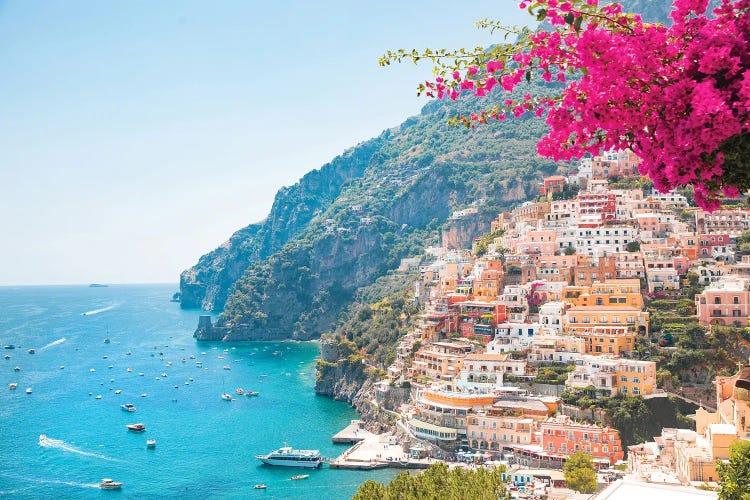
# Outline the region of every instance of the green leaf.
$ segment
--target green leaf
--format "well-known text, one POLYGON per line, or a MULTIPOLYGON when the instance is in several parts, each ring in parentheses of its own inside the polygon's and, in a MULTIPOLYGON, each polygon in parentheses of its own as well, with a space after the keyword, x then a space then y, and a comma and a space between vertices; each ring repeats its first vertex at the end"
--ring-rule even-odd
POLYGON ((573 23, 573 28, 574 28, 576 32, 580 32, 583 19, 583 16, 580 16, 576 18, 573 23))
POLYGON ((564 17, 565 22, 569 25, 572 25, 575 20, 575 17, 573 13, 569 12, 564 17))
POLYGON ((540 22, 544 21, 546 17, 547 11, 546 9, 541 9, 537 12, 536 19, 539 23, 540 22))

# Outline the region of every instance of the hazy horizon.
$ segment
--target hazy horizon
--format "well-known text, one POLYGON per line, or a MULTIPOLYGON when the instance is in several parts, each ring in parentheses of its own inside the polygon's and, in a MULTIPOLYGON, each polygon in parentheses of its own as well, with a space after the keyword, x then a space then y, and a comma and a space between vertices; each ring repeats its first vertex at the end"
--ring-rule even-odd
POLYGON ((195 1, 105 3, 77 0, 66 2, 26 2, 15 0, 0 3, 0 65, 5 71, 0 83, 4 109, 0 116, 1 181, 4 191, 0 207, 6 216, 0 226, 5 243, 0 250, 0 286, 108 283, 172 283, 201 256, 227 240, 234 231, 268 216, 275 193, 357 144, 403 122, 429 101, 415 96, 416 84, 430 76, 430 66, 407 63, 380 69, 376 59, 388 49, 456 48, 490 44, 490 33, 476 29, 473 22, 487 17, 518 25, 531 19, 512 2, 503 5, 485 0, 458 7, 449 2, 380 2, 376 4, 340 1, 255 3, 230 1, 210 5, 195 1))

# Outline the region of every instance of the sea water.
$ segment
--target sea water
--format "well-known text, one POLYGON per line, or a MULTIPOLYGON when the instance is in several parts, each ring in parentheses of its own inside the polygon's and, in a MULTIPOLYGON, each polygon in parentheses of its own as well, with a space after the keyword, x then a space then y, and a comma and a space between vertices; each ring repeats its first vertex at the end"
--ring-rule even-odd
POLYGON ((333 444, 330 437, 358 416, 347 404, 314 395, 315 365, 318 349, 315 343, 286 342, 200 343, 191 337, 201 312, 181 310, 178 303, 169 302, 176 285, 115 285, 107 287, 69 286, 45 287, 0 287, 0 346, 13 345, 17 348, 0 350, 0 498, 97 498, 115 495, 131 498, 289 498, 326 499, 349 498, 363 481, 370 479, 386 482, 396 474, 392 471, 308 470, 267 466, 255 458, 287 443, 295 448, 318 449, 324 457, 336 457, 347 447, 333 444), (97 483, 106 477, 125 483, 119 492, 99 490, 97 483), (144 433, 129 432, 125 424, 141 422, 147 427, 144 433), (260 392, 256 398, 236 395, 236 388, 260 392), (138 409, 130 414, 119 407, 129 402, 138 409), (293 481, 291 475, 309 473, 309 479, 293 481), (146 449, 146 439, 156 439, 156 448, 146 449), (234 397, 230 402, 220 399, 225 391, 234 397), (268 485, 264 491, 252 487, 261 483, 268 485), (10 391, 9 383, 18 383, 17 390, 10 391), (48 437, 40 444, 41 433, 48 437))

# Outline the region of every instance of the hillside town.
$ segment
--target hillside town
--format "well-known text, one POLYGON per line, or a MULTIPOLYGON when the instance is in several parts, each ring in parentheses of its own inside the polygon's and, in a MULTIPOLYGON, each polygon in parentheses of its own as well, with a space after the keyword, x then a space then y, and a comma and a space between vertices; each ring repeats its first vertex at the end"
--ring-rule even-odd
MULTIPOLYGON (((428 247, 427 258, 403 259, 400 271, 418 273, 413 295, 424 310, 415 328, 399 342, 397 356, 376 388, 379 401, 398 389, 409 389, 410 399, 398 408, 398 426, 416 442, 424 443, 433 455, 471 461, 504 461, 515 493, 563 485, 561 468, 569 453, 587 452, 609 480, 628 474, 632 495, 669 484, 699 496, 717 485, 716 462, 727 459, 731 443, 750 437, 750 369, 745 358, 728 373, 714 373, 701 397, 682 393, 638 347, 649 343, 652 320, 649 303, 675 301, 689 292, 690 317, 710 336, 715 328, 747 328, 750 314, 750 257, 738 250, 738 238, 750 228, 750 209, 739 203, 709 213, 694 207, 684 193, 661 194, 639 183, 638 160, 631 152, 615 152, 583 161, 570 175, 546 177, 540 185, 540 197, 496 216, 490 235, 475 237, 473 252, 428 247), (604 413, 565 401, 565 395, 583 394, 594 397, 658 399, 683 398, 693 404, 692 424, 664 429, 649 442, 626 443, 604 413)), ((662 331, 659 343, 668 345, 671 333, 662 331)), ((454 219, 470 216, 471 208, 453 214, 454 219)))

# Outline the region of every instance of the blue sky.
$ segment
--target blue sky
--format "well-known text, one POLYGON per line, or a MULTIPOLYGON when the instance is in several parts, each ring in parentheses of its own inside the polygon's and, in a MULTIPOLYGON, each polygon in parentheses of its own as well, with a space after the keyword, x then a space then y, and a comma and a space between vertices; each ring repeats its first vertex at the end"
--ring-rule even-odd
POLYGON ((472 23, 486 17, 501 19, 509 25, 530 20, 511 0, 459 2, 382 0, 377 2, 319 0, 239 1, 0 1, 0 235, 0 285, 30 284, 178 282, 180 272, 243 226, 266 217, 276 192, 344 151, 417 113, 426 101, 415 96, 416 83, 430 76, 429 66, 399 65, 379 69, 376 58, 388 49, 472 47, 491 43, 490 33, 477 30, 472 23))

